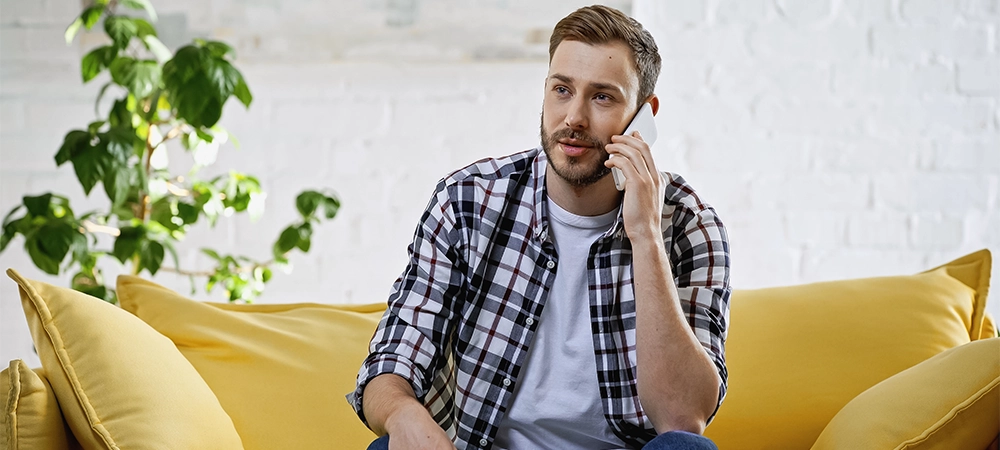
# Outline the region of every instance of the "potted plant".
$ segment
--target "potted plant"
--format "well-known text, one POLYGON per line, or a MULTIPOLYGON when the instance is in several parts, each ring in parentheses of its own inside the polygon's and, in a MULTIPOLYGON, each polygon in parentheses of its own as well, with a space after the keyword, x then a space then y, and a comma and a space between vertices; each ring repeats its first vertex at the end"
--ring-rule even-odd
POLYGON ((230 301, 251 301, 261 294, 275 266, 286 266, 291 250, 310 251, 313 226, 335 216, 341 203, 332 192, 311 190, 300 193, 295 200, 300 217, 280 233, 267 260, 226 254, 205 247, 201 251, 215 262, 209 270, 189 270, 180 267, 176 248, 193 225, 215 225, 218 219, 242 212, 258 218, 263 212, 265 195, 256 176, 232 170, 228 174, 207 179, 199 178, 200 170, 213 164, 221 146, 235 139, 218 124, 225 104, 232 98, 248 108, 254 98, 241 72, 233 66, 234 50, 223 42, 198 39, 172 53, 156 36, 156 12, 148 0, 94 0, 65 31, 67 44, 81 30, 102 26, 110 42, 88 52, 81 60, 81 77, 86 84, 107 70, 111 78, 100 90, 94 105, 99 117, 83 129, 69 130, 55 156, 57 166, 72 165, 83 192, 89 196, 99 184, 107 200, 106 210, 75 213, 66 196, 51 192, 27 196, 3 218, 0 253, 20 234, 24 239, 24 248, 37 268, 52 275, 73 272, 71 288, 115 303, 115 293, 102 276, 101 262, 112 258, 129 267, 134 274, 167 270, 191 277, 193 291, 196 277, 206 278, 205 291, 221 285, 230 301), (173 174, 167 164, 172 153, 183 152, 194 161, 190 172, 173 174), (118 95, 104 115, 99 111, 104 95, 118 95), (166 256, 171 255, 173 266, 163 264, 166 256), (169 141, 183 144, 173 149, 168 149, 169 141), (150 20, 136 16, 135 11, 146 14, 150 20))

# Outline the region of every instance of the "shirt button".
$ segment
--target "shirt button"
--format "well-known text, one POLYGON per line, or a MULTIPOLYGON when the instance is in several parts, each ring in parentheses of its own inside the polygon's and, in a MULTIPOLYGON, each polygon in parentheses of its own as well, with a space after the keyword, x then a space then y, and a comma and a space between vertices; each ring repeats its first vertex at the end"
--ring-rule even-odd
POLYGON ((488 443, 487 439, 484 438, 479 441, 480 446, 481 446, 485 447, 488 443))
POLYGON ((555 261, 551 260, 549 260, 548 262, 547 260, 546 267, 549 269, 553 269, 556 265, 555 261))
POLYGON ((502 382, 502 383, 505 387, 509 387, 511 385, 511 381, 509 378, 505 378, 502 382))
POLYGON ((530 326, 533 325, 534 321, 533 318, 529 317, 525 320, 526 325, 530 326))

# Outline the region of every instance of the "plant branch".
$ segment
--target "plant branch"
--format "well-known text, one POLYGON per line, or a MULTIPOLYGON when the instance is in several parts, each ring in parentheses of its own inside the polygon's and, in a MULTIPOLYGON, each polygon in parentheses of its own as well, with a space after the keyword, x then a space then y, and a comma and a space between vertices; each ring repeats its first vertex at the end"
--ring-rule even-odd
MULTIPOLYGON (((182 269, 165 266, 160 268, 160 271, 168 272, 186 276, 210 277, 219 272, 215 270, 190 271, 182 269)), ((267 261, 256 263, 246 266, 238 266, 234 273, 249 273, 259 267, 268 267, 276 262, 272 259, 267 261)))
POLYGON ((82 223, 83 227, 82 227, 86 232, 103 234, 107 234, 116 237, 120 235, 120 230, 117 228, 98 224, 88 220, 84 220, 82 223))

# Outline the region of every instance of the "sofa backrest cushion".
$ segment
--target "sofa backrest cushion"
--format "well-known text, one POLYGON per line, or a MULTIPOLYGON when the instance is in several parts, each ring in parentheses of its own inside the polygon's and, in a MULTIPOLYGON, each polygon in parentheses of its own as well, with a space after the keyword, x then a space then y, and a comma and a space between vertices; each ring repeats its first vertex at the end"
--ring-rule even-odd
POLYGON ((132 315, 105 301, 73 290, 26 279, 10 269, 6 273, 19 285, 22 304, 37 352, 66 422, 84 449, 148 449, 152 448, 217 449, 241 449, 242 445, 232 422, 209 387, 169 340, 132 315))
POLYGON ((984 250, 918 275, 883 277, 815 283, 796 286, 734 291, 731 302, 731 323, 727 342, 728 396, 705 433, 722 448, 759 449, 771 448, 808 449, 835 414, 857 395, 887 378, 944 351, 979 338, 986 327, 985 304, 991 264, 989 252, 984 250))
POLYGON ((20 449, 64 449, 69 447, 69 442, 64 421, 54 394, 50 386, 43 376, 30 368, 20 359, 10 361, 9 367, 0 372, 0 421, 0 448, 15 450, 20 449))
POLYGON ((853 399, 832 420, 821 434, 812 450, 865 449, 899 449, 918 450, 941 449, 986 449, 1000 432, 1000 337, 976 341, 948 350, 881 382, 853 399))
POLYGON ((246 449, 293 449, 366 448, 376 436, 364 426, 346 400, 345 395, 354 390, 357 372, 367 354, 369 341, 385 308, 384 304, 359 306, 315 304, 252 304, 204 303, 191 300, 157 284, 133 276, 120 276, 118 280, 118 296, 121 305, 174 342, 212 388, 233 420, 246 449))

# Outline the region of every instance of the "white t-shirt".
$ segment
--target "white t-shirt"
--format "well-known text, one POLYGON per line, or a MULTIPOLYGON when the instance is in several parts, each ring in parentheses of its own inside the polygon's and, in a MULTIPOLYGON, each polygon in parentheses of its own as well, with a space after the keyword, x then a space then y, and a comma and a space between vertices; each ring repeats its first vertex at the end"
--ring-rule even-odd
POLYGON ((495 442, 495 448, 517 450, 548 449, 625 449, 625 445, 612 431, 605 417, 598 385, 591 320, 586 265, 591 245, 609 229, 618 214, 617 210, 600 216, 589 217, 574 215, 548 200, 550 220, 549 234, 555 245, 558 257, 555 280, 541 315, 540 320, 515 389, 510 407, 501 423, 495 442))

